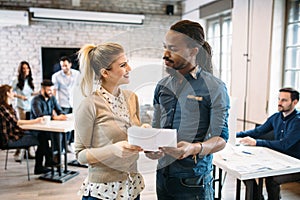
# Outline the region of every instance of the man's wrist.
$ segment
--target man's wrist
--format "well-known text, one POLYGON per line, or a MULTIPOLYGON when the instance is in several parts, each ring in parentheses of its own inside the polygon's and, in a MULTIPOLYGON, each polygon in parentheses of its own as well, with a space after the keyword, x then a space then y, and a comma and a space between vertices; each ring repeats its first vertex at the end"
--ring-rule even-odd
POLYGON ((203 153, 203 146, 201 142, 196 142, 198 143, 194 143, 194 155, 198 155, 197 154, 199 155, 203 153))
POLYGON ((198 155, 201 156, 202 156, 203 152, 203 146, 202 142, 197 143, 200 145, 200 149, 198 155))
POLYGON ((192 158, 194 159, 195 164, 197 164, 197 156, 198 158, 202 158, 205 157, 201 154, 203 154, 203 146, 201 142, 198 142, 193 144, 195 148, 194 152, 195 152, 192 158))

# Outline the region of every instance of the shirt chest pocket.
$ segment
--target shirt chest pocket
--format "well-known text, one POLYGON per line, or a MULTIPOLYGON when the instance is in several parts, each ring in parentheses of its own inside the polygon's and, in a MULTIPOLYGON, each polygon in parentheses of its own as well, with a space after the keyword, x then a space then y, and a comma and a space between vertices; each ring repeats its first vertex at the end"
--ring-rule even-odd
POLYGON ((199 112, 201 107, 203 103, 203 97, 199 96, 189 95, 188 94, 184 105, 185 109, 186 109, 191 112, 199 112))

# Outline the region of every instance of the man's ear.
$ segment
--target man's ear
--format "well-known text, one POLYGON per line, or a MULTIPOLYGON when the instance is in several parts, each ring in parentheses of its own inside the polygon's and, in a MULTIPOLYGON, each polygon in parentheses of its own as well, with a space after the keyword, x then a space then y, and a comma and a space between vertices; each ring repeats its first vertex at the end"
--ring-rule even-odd
POLYGON ((191 53, 190 51, 191 55, 192 56, 196 56, 198 54, 199 50, 199 48, 197 47, 193 47, 195 48, 191 48, 191 53))
POLYGON ((298 102, 298 100, 296 99, 294 100, 292 101, 294 102, 292 102, 294 106, 296 106, 298 102))

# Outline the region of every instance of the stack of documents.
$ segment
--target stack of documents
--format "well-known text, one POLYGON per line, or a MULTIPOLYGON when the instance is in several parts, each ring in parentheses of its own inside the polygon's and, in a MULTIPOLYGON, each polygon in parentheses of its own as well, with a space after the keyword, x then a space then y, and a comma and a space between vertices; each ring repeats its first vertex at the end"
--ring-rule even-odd
POLYGON ((136 145, 141 147, 146 151, 158 151, 160 146, 161 147, 165 147, 163 146, 172 147, 177 147, 177 134, 176 129, 165 129, 147 128, 143 128, 135 126, 128 128, 128 140, 129 144, 136 145))

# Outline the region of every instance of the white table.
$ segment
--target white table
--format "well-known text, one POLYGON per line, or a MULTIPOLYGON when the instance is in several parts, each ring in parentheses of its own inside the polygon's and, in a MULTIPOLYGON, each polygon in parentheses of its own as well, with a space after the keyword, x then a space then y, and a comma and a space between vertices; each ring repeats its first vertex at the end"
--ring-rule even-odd
MULTIPOLYGON (((39 131, 52 132, 53 134, 62 133, 65 142, 65 146, 67 146, 66 133, 70 131, 74 130, 74 119, 72 115, 68 115, 68 120, 65 121, 51 120, 49 124, 41 124, 21 125, 20 127, 25 130, 34 130, 39 131)), ((67 151, 64 152, 64 169, 62 172, 61 167, 61 159, 62 147, 60 142, 59 144, 58 151, 59 163, 57 172, 54 171, 54 167, 53 166, 51 172, 49 172, 39 177, 41 179, 46 180, 63 183, 64 182, 70 179, 79 174, 79 172, 75 171, 68 170, 67 167, 67 151)))
MULTIPOLYGON (((262 181, 265 177, 281 175, 290 174, 300 172, 300 160, 279 152, 264 147, 248 146, 235 146, 227 144, 225 148, 221 151, 214 154, 213 164, 218 168, 226 172, 232 176, 237 179, 237 190, 236 199, 240 199, 240 182, 244 180, 255 179, 259 179, 259 193, 262 194, 262 181)), ((252 189, 250 185, 250 188, 246 187, 246 199, 253 199, 252 189)), ((223 179, 219 177, 219 182, 223 179)))

